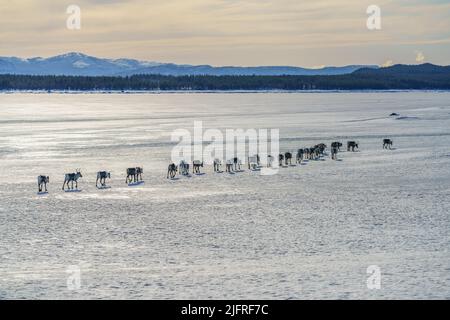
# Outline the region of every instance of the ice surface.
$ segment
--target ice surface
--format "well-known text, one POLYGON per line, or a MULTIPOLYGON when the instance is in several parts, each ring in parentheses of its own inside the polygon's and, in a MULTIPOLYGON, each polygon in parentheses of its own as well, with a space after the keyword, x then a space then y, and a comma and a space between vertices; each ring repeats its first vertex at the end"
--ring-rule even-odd
POLYGON ((355 93, 139 94, 122 95, 114 94, 0 94, 0 299, 21 298, 173 298, 278 299, 328 298, 450 298, 450 93, 433 92, 355 93), (172 144, 170 137, 172 130, 180 128, 192 129, 194 120, 202 120, 205 128, 280 128, 282 152, 323 142, 354 140, 361 146, 358 153, 343 152, 338 155, 342 161, 310 161, 305 165, 280 169, 278 175, 264 176, 248 170, 234 175, 213 173, 212 167, 201 168, 206 175, 166 179, 172 144), (64 193, 61 189, 65 172, 72 172, 79 167, 83 175, 77 183, 82 193, 64 193), (125 181, 125 169, 143 165, 145 184, 129 188, 125 181), (382 289, 368 291, 366 270, 369 265, 380 266, 382 274, 382 289), (81 290, 67 290, 67 267, 76 264, 81 268, 81 290), (94 186, 98 170, 111 170, 110 189, 99 190, 94 186), (41 174, 50 175, 49 195, 37 196, 36 177, 41 174), (393 138, 395 150, 382 150, 382 138, 393 138), (388 116, 394 111, 409 118, 400 121, 388 116))

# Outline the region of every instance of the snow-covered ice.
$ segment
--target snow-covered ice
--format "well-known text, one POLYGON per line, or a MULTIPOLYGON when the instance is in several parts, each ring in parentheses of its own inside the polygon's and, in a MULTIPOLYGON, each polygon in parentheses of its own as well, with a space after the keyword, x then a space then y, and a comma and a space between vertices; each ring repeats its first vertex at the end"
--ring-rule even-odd
POLYGON ((227 299, 311 299, 450 298, 450 92, 360 92, 356 93, 322 93, 102 94, 0 94, 0 299, 21 298, 46 298, 227 299), (338 155, 342 161, 309 161, 306 165, 279 169, 278 175, 266 176, 248 170, 234 175, 213 173, 212 167, 202 168, 206 175, 166 179, 171 149, 170 135, 175 128, 192 129, 194 120, 202 120, 204 128, 280 128, 280 150, 288 152, 322 142, 356 140, 361 145, 358 153, 343 152, 338 155), (64 193, 61 189, 65 172, 72 172, 80 167, 83 175, 79 182, 80 193, 64 193), (125 169, 144 165, 144 185, 129 187, 125 182, 125 169), (372 265, 380 266, 382 277, 380 290, 368 290, 366 268, 372 265), (81 269, 81 289, 72 291, 67 288, 67 267, 75 265, 81 269), (95 187, 96 171, 111 170, 112 179, 106 182, 112 189, 99 190, 95 187), (36 176, 50 175, 49 195, 37 195, 36 176), (395 150, 382 149, 382 138, 393 138, 395 150), (400 117, 388 117, 395 111, 400 117))

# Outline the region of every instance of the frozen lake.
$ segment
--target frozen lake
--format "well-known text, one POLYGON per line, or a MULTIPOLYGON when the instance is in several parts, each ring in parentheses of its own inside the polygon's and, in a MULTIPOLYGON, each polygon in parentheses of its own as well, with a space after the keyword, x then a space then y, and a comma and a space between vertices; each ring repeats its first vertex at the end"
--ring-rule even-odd
POLYGON ((351 299, 450 298, 450 93, 426 92, 375 92, 369 93, 89 94, 0 94, 0 299, 23 298, 60 299, 112 298, 155 299, 351 299), (287 151, 324 142, 355 140, 360 143, 360 152, 338 154, 342 161, 310 161, 307 165, 280 169, 276 176, 264 176, 248 171, 236 174, 214 174, 211 167, 205 167, 206 175, 170 181, 165 178, 173 144, 169 141, 172 131, 179 128, 191 130, 195 120, 202 120, 205 128, 280 128, 280 150, 287 151), (80 193, 62 193, 61 188, 65 173, 81 167, 80 193), (125 184, 125 168, 144 165, 144 185, 131 188, 125 184), (381 290, 367 289, 367 268, 374 265, 381 269, 381 290), (96 172, 103 169, 112 171, 111 189, 99 190, 95 188, 96 172), (81 272, 81 288, 69 291, 67 283, 69 266, 78 266, 81 272), (49 195, 38 197, 36 177, 41 174, 50 175, 49 195), (393 139, 395 150, 383 150, 381 144, 384 137, 393 139), (389 116, 390 112, 401 113, 401 120, 389 116))

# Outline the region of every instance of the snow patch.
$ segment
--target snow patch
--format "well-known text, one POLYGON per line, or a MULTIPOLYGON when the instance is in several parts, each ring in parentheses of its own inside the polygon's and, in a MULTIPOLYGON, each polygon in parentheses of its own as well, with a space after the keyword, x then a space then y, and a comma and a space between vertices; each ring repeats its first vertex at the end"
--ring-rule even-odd
POLYGON ((74 67, 82 69, 87 67, 91 65, 83 61, 80 60, 73 63, 73 65, 74 67))

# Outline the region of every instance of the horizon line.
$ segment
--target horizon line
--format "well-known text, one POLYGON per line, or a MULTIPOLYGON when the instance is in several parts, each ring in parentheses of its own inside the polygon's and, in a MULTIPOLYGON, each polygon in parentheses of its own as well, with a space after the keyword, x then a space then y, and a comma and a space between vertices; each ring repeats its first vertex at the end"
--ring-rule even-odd
POLYGON ((410 65, 410 66, 426 64, 430 64, 438 66, 450 66, 450 65, 443 65, 437 64, 430 62, 424 62, 413 64, 403 63, 401 62, 392 64, 387 66, 383 66, 383 64, 372 63, 368 64, 355 64, 333 65, 308 66, 292 65, 277 65, 273 64, 249 66, 250 65, 223 65, 201 64, 178 63, 170 62, 165 62, 153 60, 146 60, 129 57, 111 58, 113 57, 101 57, 81 52, 73 51, 70 51, 46 56, 39 56, 39 55, 27 57, 19 56, 6 56, 0 55, 0 58, 14 58, 27 60, 36 59, 48 59, 61 56, 73 54, 78 54, 83 56, 114 61, 126 59, 127 60, 132 60, 140 62, 155 63, 163 65, 191 66, 206 66, 216 68, 225 68, 229 67, 236 68, 248 68, 271 67, 283 67, 300 68, 312 70, 319 70, 327 68, 334 68, 332 67, 340 68, 352 66, 365 66, 363 67, 375 66, 380 68, 393 66, 396 65, 410 65))

